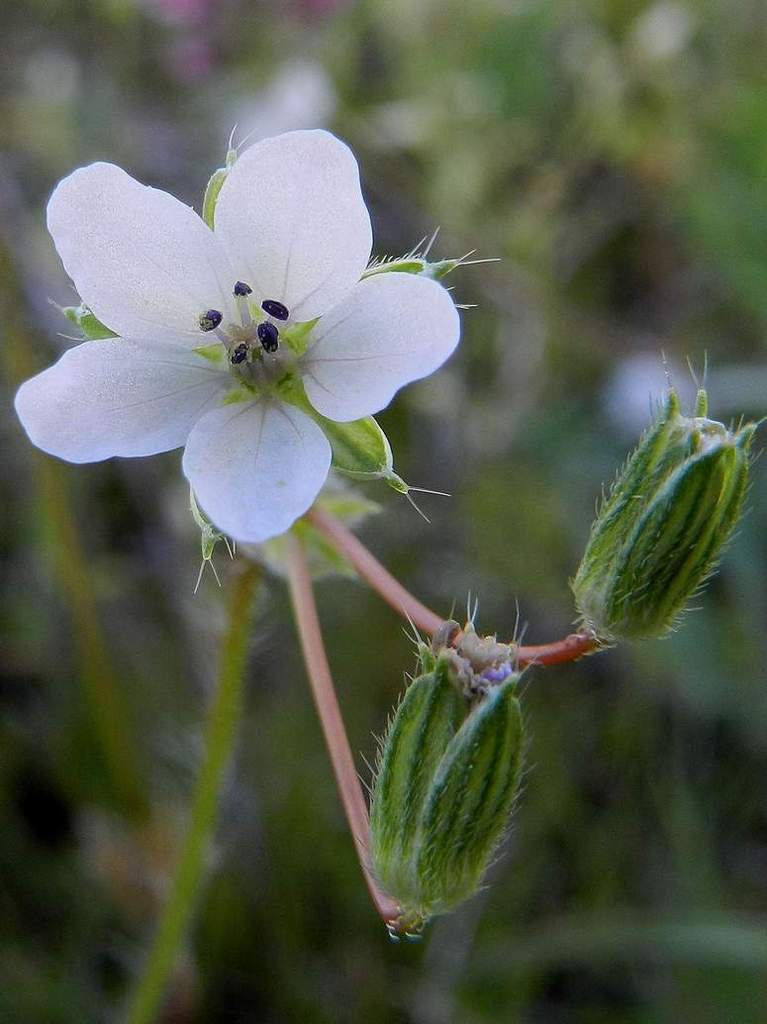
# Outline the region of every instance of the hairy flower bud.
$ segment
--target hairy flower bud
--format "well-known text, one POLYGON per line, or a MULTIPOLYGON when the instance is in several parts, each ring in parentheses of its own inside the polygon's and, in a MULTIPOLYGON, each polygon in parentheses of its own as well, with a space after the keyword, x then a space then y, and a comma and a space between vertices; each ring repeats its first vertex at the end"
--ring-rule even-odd
POLYGON ((452 740, 439 765, 422 812, 420 841, 417 865, 421 904, 427 915, 450 909, 474 893, 506 828, 517 790, 521 764, 523 723, 519 703, 515 695, 516 677, 511 677, 506 682, 489 690, 452 740))
POLYGON ((663 413, 655 425, 649 429, 619 475, 592 528, 587 548, 572 586, 583 625, 607 643, 621 639, 659 637, 672 628, 690 598, 711 574, 741 512, 748 479, 749 450, 755 427, 752 423, 732 432, 722 424, 707 418, 707 395, 700 390, 694 417, 682 416, 676 392, 670 392, 663 413))
MULTIPOLYGON (((371 801, 371 864, 382 887, 400 904, 402 915, 398 926, 405 931, 417 931, 430 916, 449 910, 475 892, 506 827, 518 786, 522 745, 522 719, 515 691, 519 676, 508 666, 508 648, 499 644, 492 666, 482 662, 481 673, 455 649, 445 649, 435 655, 423 648, 421 654, 422 673, 411 684, 400 703, 383 743, 371 801)), ((476 636, 468 626, 464 635, 476 636)))
POLYGON ((371 855, 375 871, 383 887, 397 898, 403 906, 413 906, 421 903, 416 868, 420 821, 428 791, 438 766, 449 744, 468 712, 469 706, 454 679, 446 658, 439 657, 432 670, 417 677, 409 686, 400 702, 385 738, 377 770, 371 805, 371 855))

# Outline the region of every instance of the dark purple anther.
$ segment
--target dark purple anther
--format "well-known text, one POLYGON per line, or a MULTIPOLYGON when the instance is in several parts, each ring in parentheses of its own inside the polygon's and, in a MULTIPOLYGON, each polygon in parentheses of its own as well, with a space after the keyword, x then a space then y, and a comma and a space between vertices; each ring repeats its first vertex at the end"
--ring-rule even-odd
POLYGON ((208 332, 217 328, 222 322, 223 316, 220 311, 214 309, 210 309, 199 316, 199 323, 200 329, 204 332, 208 332))
POLYGON ((252 293, 252 288, 246 283, 241 281, 237 281, 234 286, 233 291, 234 296, 246 296, 252 293))
POLYGON ((286 306, 277 300, 267 299, 262 302, 261 307, 267 314, 281 321, 287 320, 289 316, 289 312, 286 306))
POLYGON ((247 358, 248 348, 246 344, 241 343, 232 351, 230 359, 232 364, 236 365, 244 362, 247 358))
POLYGON ((272 323, 264 322, 258 325, 257 332, 258 338, 267 354, 276 352, 279 344, 279 333, 277 328, 272 323))

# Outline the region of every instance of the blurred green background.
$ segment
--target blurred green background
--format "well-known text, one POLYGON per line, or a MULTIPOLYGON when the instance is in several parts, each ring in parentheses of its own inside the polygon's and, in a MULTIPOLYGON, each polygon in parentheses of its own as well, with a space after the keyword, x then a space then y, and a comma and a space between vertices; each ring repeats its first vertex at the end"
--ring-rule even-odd
MULTIPOLYGON (((194 596, 199 550, 176 454, 72 468, 33 451, 15 419, 10 400, 19 381, 57 356, 68 328, 49 301, 76 301, 44 228, 44 205, 55 182, 77 165, 104 158, 196 205, 233 125, 259 135, 324 124, 349 142, 359 157, 379 253, 401 254, 440 224, 436 258, 468 251, 503 262, 466 269, 449 280, 466 311, 462 347, 440 374, 400 395, 382 418, 407 481, 451 492, 453 499, 425 498, 431 527, 383 485, 365 492, 385 509, 362 532, 368 544, 418 595, 446 614, 470 592, 480 597, 479 627, 509 636, 519 609, 529 643, 565 635, 574 615, 567 582, 577 566, 597 497, 649 417, 650 397, 663 389, 662 351, 683 394, 693 390, 687 359, 699 370, 708 356, 712 415, 724 419, 767 414, 767 9, 761 0, 527 2, 508 0, 297 0, 284 4, 230 0, 4 0, 0 69, 0 317, 2 381, 0 511, 0 1022, 76 1024, 114 1019, 140 964, 167 887, 201 753, 201 726, 213 679, 224 602, 210 574, 194 596)), ((527 675, 528 771, 514 826, 486 891, 415 944, 392 945, 370 908, 345 827, 301 665, 283 583, 270 577, 260 593, 238 755, 223 798, 215 855, 163 1018, 166 1022, 521 1022, 756 1024, 767 1019, 767 471, 757 462, 748 514, 716 580, 674 637, 527 675)), ((413 658, 397 618, 363 587, 341 579, 320 584, 320 608, 353 748, 369 758, 413 658)))

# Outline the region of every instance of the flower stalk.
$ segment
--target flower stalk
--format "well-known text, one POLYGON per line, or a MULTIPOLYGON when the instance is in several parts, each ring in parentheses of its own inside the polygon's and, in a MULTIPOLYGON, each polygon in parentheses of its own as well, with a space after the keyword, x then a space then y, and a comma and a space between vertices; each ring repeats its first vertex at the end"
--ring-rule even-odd
POLYGON ((325 650, 307 561, 301 542, 293 533, 287 537, 288 546, 287 563, 290 592, 307 673, 329 753, 340 797, 349 826, 366 883, 374 906, 381 919, 389 926, 399 917, 399 906, 380 890, 370 870, 368 846, 369 824, 367 807, 344 726, 325 650))
MULTIPOLYGON (((397 612, 429 635, 434 635, 443 625, 443 619, 414 596, 396 579, 385 568, 365 546, 341 521, 326 510, 315 505, 305 516, 313 526, 326 536, 349 561, 361 577, 397 612)), ((515 647, 516 661, 520 668, 533 664, 543 666, 574 661, 598 649, 597 639, 589 631, 569 635, 563 639, 540 645, 520 645, 515 647)), ((461 635, 459 630, 450 640, 454 644, 461 635)))
POLYGON ((133 994, 126 1018, 128 1024, 150 1024, 154 1021, 178 952, 195 907, 217 818, 218 802, 224 776, 230 761, 242 709, 249 630, 248 625, 260 576, 260 568, 247 564, 233 582, 229 600, 227 628, 222 641, 218 682, 205 729, 204 757, 192 802, 189 824, 168 900, 160 921, 141 977, 133 994))

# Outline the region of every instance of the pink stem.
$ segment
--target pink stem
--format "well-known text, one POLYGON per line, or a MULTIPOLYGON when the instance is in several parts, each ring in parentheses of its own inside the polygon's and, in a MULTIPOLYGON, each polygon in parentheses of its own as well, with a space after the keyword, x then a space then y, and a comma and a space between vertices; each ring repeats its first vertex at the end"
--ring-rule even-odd
POLYGON ((380 890, 369 868, 367 840, 369 833, 368 810, 356 769, 343 722, 323 642, 308 566, 302 545, 294 534, 287 534, 288 552, 287 560, 290 592, 307 672, 331 761, 339 793, 368 889, 376 910, 385 923, 394 924, 400 915, 399 906, 380 890))
MULTIPOLYGON (((443 621, 437 614, 422 603, 397 581, 350 530, 338 518, 315 505, 307 514, 306 518, 321 532, 330 539, 353 566, 359 575, 396 611, 426 633, 434 634, 443 621)), ((594 636, 588 633, 574 633, 560 640, 540 645, 516 647, 517 660, 521 667, 529 664, 548 665, 572 661, 596 650, 599 646, 594 636)), ((456 633, 450 642, 455 643, 461 633, 456 633)))

